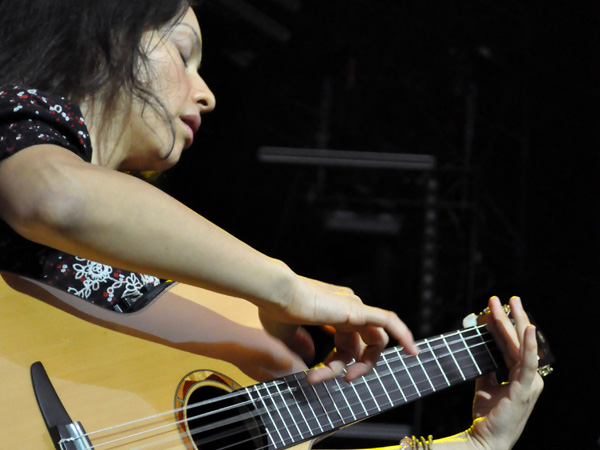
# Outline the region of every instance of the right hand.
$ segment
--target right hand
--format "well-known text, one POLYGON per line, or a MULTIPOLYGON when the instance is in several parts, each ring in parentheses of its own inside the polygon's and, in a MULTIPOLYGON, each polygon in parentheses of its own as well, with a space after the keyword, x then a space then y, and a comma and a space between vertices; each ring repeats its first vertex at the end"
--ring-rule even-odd
POLYGON ((261 308, 261 319, 265 328, 292 348, 300 341, 304 341, 301 345, 303 349, 308 349, 307 336, 298 329, 299 325, 329 325, 335 329, 335 348, 323 365, 311 370, 308 376, 310 384, 339 376, 353 359, 356 363, 347 368, 346 379, 349 381, 365 374, 372 369, 389 340, 388 333, 403 345, 409 354, 417 355, 418 351, 411 332, 394 312, 365 305, 357 295, 349 288, 334 285, 298 276, 286 300, 279 307, 261 308))

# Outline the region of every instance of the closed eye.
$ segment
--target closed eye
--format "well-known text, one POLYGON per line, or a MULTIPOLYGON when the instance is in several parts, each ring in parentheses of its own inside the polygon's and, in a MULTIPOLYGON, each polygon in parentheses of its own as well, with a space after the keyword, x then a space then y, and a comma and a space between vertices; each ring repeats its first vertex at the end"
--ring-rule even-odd
POLYGON ((180 50, 179 54, 184 64, 184 67, 188 68, 188 61, 187 59, 181 51, 180 50))

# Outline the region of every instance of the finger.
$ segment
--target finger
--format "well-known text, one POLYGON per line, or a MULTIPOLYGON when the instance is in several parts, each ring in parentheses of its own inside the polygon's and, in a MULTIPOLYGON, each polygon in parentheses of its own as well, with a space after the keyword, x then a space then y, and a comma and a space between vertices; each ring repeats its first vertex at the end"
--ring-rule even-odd
POLYGON ((496 297, 490 297, 488 304, 489 314, 485 318, 485 322, 487 325, 488 329, 494 338, 500 350, 503 355, 507 352, 507 348, 506 343, 502 338, 502 334, 500 331, 495 317, 496 305, 497 303, 499 306, 499 299, 496 297))
POLYGON ((389 341, 389 338, 382 328, 375 327, 368 327, 361 331, 360 335, 365 345, 363 347, 361 353, 355 357, 356 362, 347 368, 346 377, 346 381, 351 381, 366 374, 374 367, 381 355, 381 353, 384 349, 389 341))
POLYGON ((307 364, 311 364, 314 359, 315 355, 315 345, 313 340, 310 334, 307 330, 302 327, 298 327, 295 335, 292 339, 288 341, 284 341, 292 351, 299 355, 303 360, 307 364))
POLYGON ((335 377, 342 374, 346 369, 345 381, 351 381, 366 374, 373 368, 390 339, 382 328, 376 327, 366 327, 359 332, 361 333, 354 332, 346 333, 338 331, 335 336, 335 348, 330 354, 323 365, 316 368, 310 377, 310 383, 317 380, 321 381, 335 377), (349 366, 347 365, 351 362, 354 362, 349 366))
POLYGON ((506 364, 509 368, 514 366, 519 361, 519 344, 517 335, 513 325, 505 313, 498 297, 492 297, 488 303, 490 314, 487 320, 488 329, 494 338, 502 354, 506 364))
POLYGON ((524 337, 521 349, 521 369, 519 375, 519 383, 527 389, 532 384, 534 379, 537 375, 538 362, 537 353, 537 348, 536 329, 534 325, 528 325, 524 331, 524 337))
MULTIPOLYGON (((394 312, 364 305, 361 309, 360 313, 364 315, 364 319, 355 319, 358 326, 361 321, 363 325, 368 325, 382 328, 385 330, 403 346, 406 352, 414 356, 419 353, 419 348, 415 345, 413 334, 402 320, 394 312)), ((351 317, 350 323, 353 322, 351 317)))
POLYGON ((343 363, 344 366, 355 360, 359 360, 362 356, 362 352, 366 345, 362 340, 360 334, 356 332, 343 332, 337 331, 334 338, 335 348, 325 360, 325 364, 329 365, 335 361, 339 361, 343 363))
POLYGON ((342 374, 348 364, 354 360, 362 358, 362 352, 365 347, 364 343, 357 332, 344 333, 338 331, 335 335, 335 347, 325 360, 323 364, 318 365, 309 372, 308 379, 310 384, 331 379, 342 374))
POLYGON ((529 326, 530 322, 528 317, 524 309, 520 297, 512 297, 509 302, 511 309, 511 315, 514 321, 517 334, 520 343, 524 342, 523 341, 525 329, 529 326))
POLYGON ((339 375, 343 372, 345 365, 340 361, 332 361, 329 365, 321 364, 310 369, 307 375, 307 382, 310 384, 314 384, 322 382, 327 380, 332 379, 339 375))
POLYGON ((259 311, 259 317, 265 330, 273 336, 279 339, 289 347, 293 351, 297 354, 308 364, 312 363, 315 352, 315 347, 311 336, 304 328, 299 325, 279 322, 271 319, 261 311, 259 311))

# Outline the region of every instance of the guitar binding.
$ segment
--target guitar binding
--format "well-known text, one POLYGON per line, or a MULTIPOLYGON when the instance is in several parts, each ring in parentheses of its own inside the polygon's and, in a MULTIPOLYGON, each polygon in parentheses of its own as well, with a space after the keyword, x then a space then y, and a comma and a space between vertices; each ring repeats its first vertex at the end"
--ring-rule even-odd
POLYGON ((265 439, 266 433, 264 427, 254 410, 252 400, 240 391, 233 392, 242 387, 232 379, 220 373, 208 370, 198 370, 190 373, 180 382, 176 392, 175 401, 175 414, 181 438, 187 450, 214 450, 224 448, 248 450, 256 448, 269 448, 265 439), (227 432, 223 432, 224 427, 228 427, 227 432))

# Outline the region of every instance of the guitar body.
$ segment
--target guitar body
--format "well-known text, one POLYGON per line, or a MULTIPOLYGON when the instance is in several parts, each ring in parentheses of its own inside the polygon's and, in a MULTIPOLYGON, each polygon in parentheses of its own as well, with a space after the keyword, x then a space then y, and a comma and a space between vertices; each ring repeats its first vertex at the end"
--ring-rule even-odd
MULTIPOLYGON (((80 421, 88 433, 171 411, 150 421, 91 436, 92 444, 113 440, 149 429, 159 429, 117 447, 109 445, 100 448, 130 449, 153 443, 149 448, 184 450, 186 446, 175 423, 176 396, 181 381, 189 375, 187 385, 200 382, 214 387, 222 384, 212 373, 218 373, 240 384, 224 383, 225 388, 251 385, 258 379, 283 375, 268 364, 272 349, 281 351, 282 345, 261 328, 256 308, 247 302, 185 285, 175 285, 141 311, 127 315, 102 309, 69 295, 6 273, 0 280, 0 377, 2 381, 0 412, 0 437, 3 448, 26 450, 53 450, 54 446, 41 415, 32 387, 30 367, 36 361, 42 362, 60 398, 73 421, 80 421), (179 323, 170 318, 179 316, 179 323)), ((297 360, 285 371, 294 372, 304 369, 301 361, 297 360)), ((293 447, 298 450, 311 449, 309 442, 293 447)))

